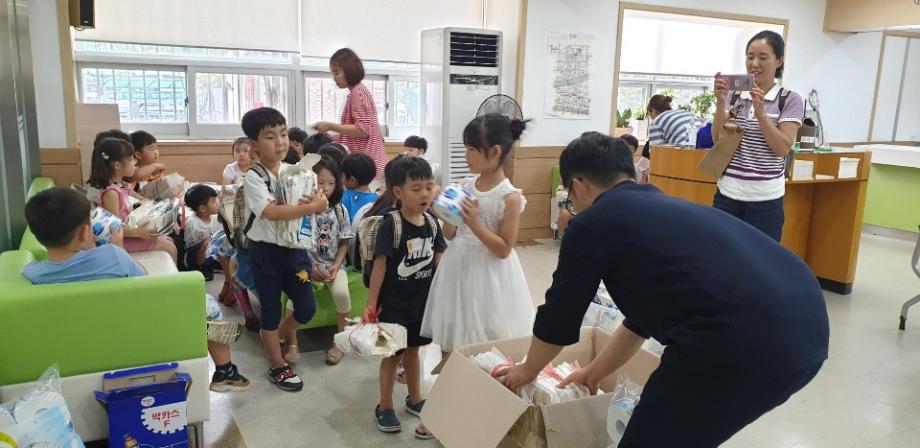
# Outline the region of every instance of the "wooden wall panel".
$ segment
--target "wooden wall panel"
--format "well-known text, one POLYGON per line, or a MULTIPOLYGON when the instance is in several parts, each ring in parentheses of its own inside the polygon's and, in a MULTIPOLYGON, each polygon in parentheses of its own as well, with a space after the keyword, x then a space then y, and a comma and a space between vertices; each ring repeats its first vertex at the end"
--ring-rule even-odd
POLYGON ((519 241, 528 241, 539 238, 551 238, 553 233, 550 227, 550 204, 552 200, 551 184, 552 168, 558 164, 559 156, 564 148, 559 145, 549 147, 515 147, 507 160, 505 167, 506 174, 515 187, 522 189, 527 200, 527 205, 521 217, 519 237, 519 241))
POLYGON ((54 149, 40 149, 41 172, 42 176, 51 178, 54 182, 56 186, 68 186, 73 183, 83 184, 80 149, 76 148, 56 148, 54 149))
POLYGON ((920 7, 915 1, 905 0, 898 1, 892 0, 827 0, 824 27, 824 31, 852 32, 879 30, 897 26, 914 25, 920 23, 920 7))
POLYGON ((549 228, 551 195, 547 194, 525 194, 525 198, 527 202, 526 206, 520 218, 520 229, 531 228, 549 228))
POLYGON ((160 162, 167 166, 167 172, 177 172, 192 182, 211 182, 220 183, 224 167, 233 161, 232 152, 232 140, 214 140, 212 141, 158 141, 158 146, 160 154, 160 162))

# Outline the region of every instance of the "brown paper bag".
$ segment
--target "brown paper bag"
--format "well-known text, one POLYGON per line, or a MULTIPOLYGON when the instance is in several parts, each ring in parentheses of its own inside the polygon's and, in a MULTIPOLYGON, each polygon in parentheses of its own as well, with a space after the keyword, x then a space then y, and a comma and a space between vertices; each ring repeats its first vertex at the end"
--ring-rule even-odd
POLYGON ((710 176, 717 179, 724 173, 740 143, 743 134, 743 130, 736 122, 728 121, 719 131, 719 136, 718 140, 711 149, 700 162, 697 168, 701 171, 710 176))

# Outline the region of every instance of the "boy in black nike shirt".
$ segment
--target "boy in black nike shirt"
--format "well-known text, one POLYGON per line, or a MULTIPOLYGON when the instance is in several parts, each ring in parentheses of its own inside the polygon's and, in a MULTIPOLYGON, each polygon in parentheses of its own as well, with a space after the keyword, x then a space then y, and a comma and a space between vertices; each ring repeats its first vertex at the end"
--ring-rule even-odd
MULTIPOLYGON (((366 316, 378 314, 379 321, 400 324, 407 329, 407 348, 397 355, 383 359, 380 368, 380 402, 375 411, 378 430, 385 432, 397 432, 402 429, 394 411, 393 395, 398 361, 402 357, 409 393, 405 403, 407 412, 416 416, 420 414, 424 404, 421 394, 421 368, 418 350, 422 346, 429 344, 431 340, 420 336, 420 328, 432 279, 441 255, 446 250, 446 243, 438 221, 426 212, 435 195, 435 186, 430 165, 422 158, 405 158, 394 162, 389 183, 399 204, 397 210, 387 215, 380 225, 376 235, 374 264, 372 269, 366 316)), ((421 425, 415 434, 421 438, 429 438, 428 434, 421 425)))

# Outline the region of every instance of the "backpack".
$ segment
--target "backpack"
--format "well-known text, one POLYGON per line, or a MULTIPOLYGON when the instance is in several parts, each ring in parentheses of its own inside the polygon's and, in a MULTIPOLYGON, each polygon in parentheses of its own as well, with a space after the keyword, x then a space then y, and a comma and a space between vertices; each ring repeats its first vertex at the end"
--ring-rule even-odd
MULTIPOLYGON (((243 254, 248 254, 249 240, 246 234, 251 228, 256 216, 245 204, 244 184, 224 186, 221 191, 221 197, 218 218, 223 227, 230 245, 243 254)), ((265 183, 269 193, 274 194, 271 184, 271 178, 266 168, 261 163, 257 163, 249 169, 256 172, 265 183)))
MULTIPOLYGON (((360 267, 363 274, 363 282, 366 287, 370 287, 370 283, 371 273, 374 261, 377 233, 384 220, 388 218, 392 220, 394 224, 393 239, 393 248, 397 249, 402 241, 403 234, 402 227, 402 218, 399 210, 394 210, 387 213, 366 217, 361 222, 358 229, 357 236, 360 246, 358 250, 359 263, 356 266, 356 270, 360 267)), ((426 212, 424 215, 426 221, 430 227, 433 236, 437 236, 438 224, 436 220, 426 212)))

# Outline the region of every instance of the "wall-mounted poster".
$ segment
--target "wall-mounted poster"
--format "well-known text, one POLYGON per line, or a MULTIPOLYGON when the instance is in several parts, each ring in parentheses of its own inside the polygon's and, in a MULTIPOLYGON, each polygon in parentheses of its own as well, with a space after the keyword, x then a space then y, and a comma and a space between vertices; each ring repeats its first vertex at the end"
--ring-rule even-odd
POLYGON ((546 80, 544 117, 554 119, 589 119, 591 115, 591 70, 595 38, 593 34, 580 33, 550 32, 548 40, 548 67, 546 80))

